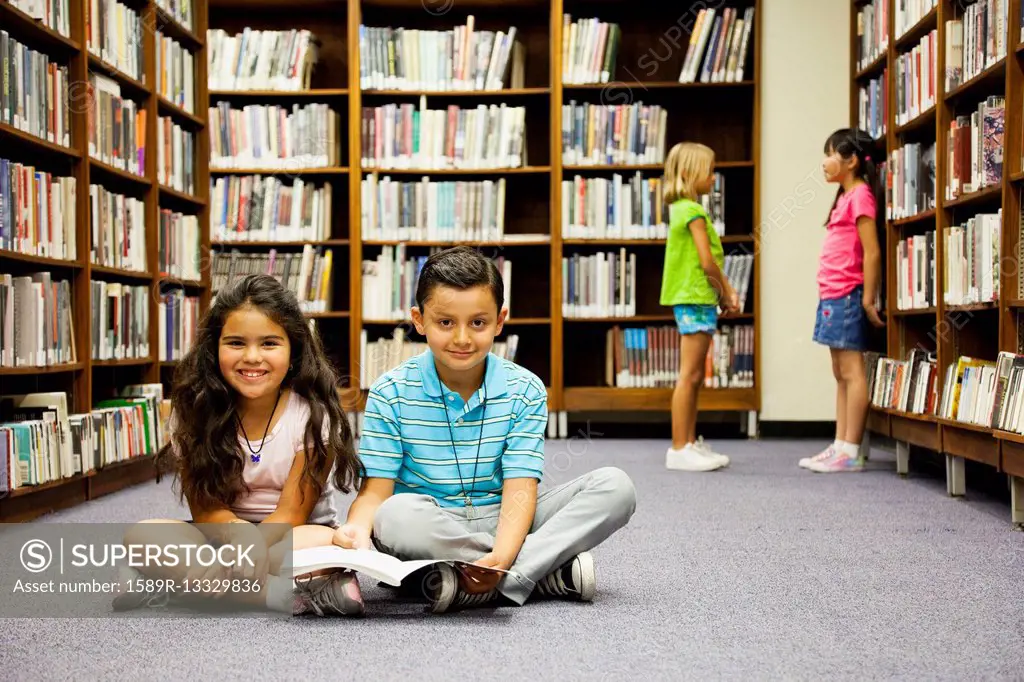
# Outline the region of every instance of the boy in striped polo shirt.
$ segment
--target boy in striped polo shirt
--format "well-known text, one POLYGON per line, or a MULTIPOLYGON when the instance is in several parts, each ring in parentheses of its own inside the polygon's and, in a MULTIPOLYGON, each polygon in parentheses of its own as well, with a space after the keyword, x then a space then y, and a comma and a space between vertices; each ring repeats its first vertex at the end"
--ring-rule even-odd
POLYGON ((635 490, 629 477, 617 467, 601 468, 538 494, 544 461, 544 434, 548 419, 546 388, 537 376, 519 365, 490 354, 495 336, 501 332, 505 318, 503 282, 495 264, 472 248, 460 246, 430 256, 420 273, 412 316, 418 332, 427 338, 428 350, 382 376, 369 390, 359 454, 366 470, 362 488, 349 510, 347 523, 336 532, 335 542, 343 547, 376 548, 403 560, 428 559, 463 560, 484 568, 457 573, 449 564, 438 564, 423 578, 422 587, 435 612, 490 602, 500 594, 520 606, 534 593, 590 601, 596 588, 593 558, 588 551, 627 523, 635 508, 635 490), (508 575, 486 570, 486 566, 506 570, 508 575))

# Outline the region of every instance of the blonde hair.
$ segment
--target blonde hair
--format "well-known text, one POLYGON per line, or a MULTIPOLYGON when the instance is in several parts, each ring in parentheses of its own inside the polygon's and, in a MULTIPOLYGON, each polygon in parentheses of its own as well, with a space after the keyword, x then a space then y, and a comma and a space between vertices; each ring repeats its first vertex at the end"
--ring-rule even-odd
POLYGON ((708 178, 711 174, 715 159, 714 151, 702 144, 690 142, 676 143, 669 152, 665 164, 663 191, 665 204, 671 204, 683 198, 697 200, 696 184, 708 178))

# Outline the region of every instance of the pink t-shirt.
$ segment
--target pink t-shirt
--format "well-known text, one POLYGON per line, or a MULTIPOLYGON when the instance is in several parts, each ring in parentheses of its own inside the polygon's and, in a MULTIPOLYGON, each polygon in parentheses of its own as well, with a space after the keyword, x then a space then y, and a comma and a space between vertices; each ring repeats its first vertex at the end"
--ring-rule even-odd
POLYGON ((865 183, 860 183, 840 196, 830 216, 826 237, 822 248, 818 275, 819 295, 822 300, 844 297, 864 282, 863 261, 863 248, 857 227, 857 219, 863 216, 876 219, 876 204, 870 187, 865 183))

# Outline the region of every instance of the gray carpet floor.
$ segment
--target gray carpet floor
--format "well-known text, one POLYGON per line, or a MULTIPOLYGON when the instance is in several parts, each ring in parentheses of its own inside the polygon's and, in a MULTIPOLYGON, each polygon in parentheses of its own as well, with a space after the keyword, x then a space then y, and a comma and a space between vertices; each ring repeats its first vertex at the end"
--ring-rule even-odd
MULTIPOLYGON (((633 476, 638 493, 638 508, 630 524, 595 550, 599 593, 591 604, 548 602, 435 616, 364 579, 367 619, 180 619, 140 618, 0 620, 0 679, 250 680, 449 679, 932 679, 1024 680, 1024 533, 1012 532, 1006 501, 971 494, 964 500, 946 497, 944 480, 926 472, 897 477, 892 453, 875 449, 867 474, 819 476, 796 468, 796 460, 821 448, 819 442, 721 441, 714 445, 734 458, 730 469, 703 475, 663 470, 664 442, 596 440, 588 443, 549 442, 550 480, 557 483, 597 466, 616 464, 633 476)), ((187 518, 165 482, 135 487, 37 522, 128 522, 156 516, 187 518)))

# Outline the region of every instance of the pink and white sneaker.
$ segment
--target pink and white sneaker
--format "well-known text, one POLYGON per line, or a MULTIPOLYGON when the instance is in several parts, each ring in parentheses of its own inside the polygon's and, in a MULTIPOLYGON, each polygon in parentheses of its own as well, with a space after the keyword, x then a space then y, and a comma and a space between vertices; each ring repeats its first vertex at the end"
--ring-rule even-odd
POLYGON ((835 452, 832 457, 824 459, 820 461, 810 463, 807 468, 814 472, 823 473, 863 472, 864 468, 864 463, 862 459, 858 457, 851 457, 850 455, 840 452, 835 452))
POLYGON ((805 457, 799 460, 798 466, 809 469, 811 464, 821 462, 834 456, 837 452, 833 443, 827 446, 822 452, 812 457, 805 457))

